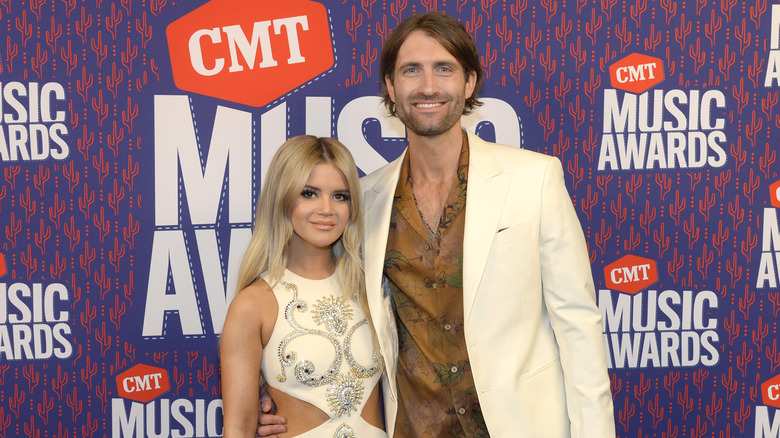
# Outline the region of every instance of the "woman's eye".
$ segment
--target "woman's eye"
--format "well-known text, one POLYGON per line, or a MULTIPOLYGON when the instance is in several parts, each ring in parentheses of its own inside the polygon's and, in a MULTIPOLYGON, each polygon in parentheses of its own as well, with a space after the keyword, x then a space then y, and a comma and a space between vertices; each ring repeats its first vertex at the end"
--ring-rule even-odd
POLYGON ((301 196, 305 198, 312 198, 316 197, 316 193, 314 191, 308 190, 304 190, 303 192, 302 190, 301 196))
POLYGON ((335 194, 334 197, 335 200, 347 202, 351 199, 349 194, 335 194))

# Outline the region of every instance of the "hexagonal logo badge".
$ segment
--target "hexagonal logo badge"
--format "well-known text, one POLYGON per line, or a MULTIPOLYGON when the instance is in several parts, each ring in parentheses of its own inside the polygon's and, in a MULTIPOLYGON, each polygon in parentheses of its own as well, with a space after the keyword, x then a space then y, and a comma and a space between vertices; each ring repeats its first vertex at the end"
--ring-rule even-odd
POLYGON ((762 396, 762 402, 766 405, 776 408, 780 409, 780 375, 776 375, 762 384, 761 386, 762 396))
POLYGON ((770 202, 772 206, 776 208, 780 208, 780 179, 770 185, 770 202))
POLYGON ((138 364, 116 376, 117 392, 119 396, 128 399, 143 403, 146 403, 161 395, 170 389, 169 380, 167 370, 149 365, 142 364, 138 364))
POLYGON ((637 53, 633 53, 609 66, 611 84, 612 88, 618 89, 634 93, 639 94, 663 81, 664 77, 663 64, 661 59, 637 53))
POLYGON ((658 276, 656 262, 653 260, 633 255, 627 255, 612 263, 604 268, 604 274, 606 286, 611 289, 630 294, 634 294, 650 286, 658 280, 658 276))
POLYGON ((166 28, 173 75, 176 86, 183 90, 256 107, 263 106, 308 83, 334 66, 335 58, 330 25, 325 5, 307 0, 212 0, 171 24, 166 28))

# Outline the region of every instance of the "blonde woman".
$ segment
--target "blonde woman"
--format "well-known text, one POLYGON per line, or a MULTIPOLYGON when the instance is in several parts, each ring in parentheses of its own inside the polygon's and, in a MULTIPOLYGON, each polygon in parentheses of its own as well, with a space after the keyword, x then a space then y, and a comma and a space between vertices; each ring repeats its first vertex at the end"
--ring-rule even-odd
POLYGON ((254 437, 258 421, 259 389, 262 375, 279 414, 291 420, 286 433, 279 436, 387 438, 382 423, 378 391, 382 371, 366 310, 365 289, 360 248, 363 237, 363 227, 358 176, 355 164, 348 150, 335 139, 300 135, 285 142, 272 159, 257 207, 255 230, 239 270, 238 293, 229 306, 220 345, 224 414, 224 438, 254 437))

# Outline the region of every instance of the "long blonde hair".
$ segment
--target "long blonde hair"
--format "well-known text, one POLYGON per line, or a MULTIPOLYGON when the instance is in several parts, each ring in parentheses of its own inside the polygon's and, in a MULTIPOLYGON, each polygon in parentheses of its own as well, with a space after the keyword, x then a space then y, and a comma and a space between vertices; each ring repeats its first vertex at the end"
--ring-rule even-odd
POLYGON ((364 233, 361 196, 357 167, 347 148, 337 140, 325 137, 319 138, 307 134, 289 139, 283 144, 271 160, 257 205, 254 232, 241 263, 238 276, 237 290, 241 291, 262 276, 272 288, 282 277, 288 261, 288 244, 293 234, 291 218, 293 206, 303 190, 311 172, 316 164, 326 163, 334 165, 345 177, 350 196, 350 216, 343 234, 332 247, 331 254, 336 266, 336 273, 346 300, 356 293, 363 311, 368 314, 361 249, 364 233))

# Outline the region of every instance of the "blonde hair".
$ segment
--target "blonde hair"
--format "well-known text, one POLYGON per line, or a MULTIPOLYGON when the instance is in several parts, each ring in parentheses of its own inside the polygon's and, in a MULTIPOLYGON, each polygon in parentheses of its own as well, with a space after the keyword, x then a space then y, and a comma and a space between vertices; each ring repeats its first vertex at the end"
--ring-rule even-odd
POLYGON ((336 273, 346 300, 356 293, 363 311, 368 314, 361 249, 364 233, 361 197, 357 167, 348 149, 337 140, 325 137, 319 138, 307 134, 289 139, 283 144, 271 160, 257 205, 254 232, 241 263, 238 276, 237 290, 241 291, 262 276, 272 288, 282 278, 288 261, 288 244, 293 234, 291 218, 293 206, 301 194, 315 165, 325 163, 334 165, 345 177, 350 197, 350 215, 344 232, 332 247, 331 254, 336 266, 336 273))

